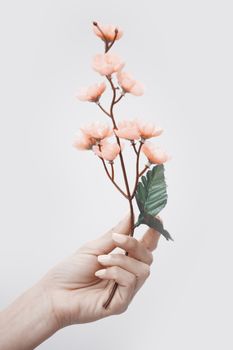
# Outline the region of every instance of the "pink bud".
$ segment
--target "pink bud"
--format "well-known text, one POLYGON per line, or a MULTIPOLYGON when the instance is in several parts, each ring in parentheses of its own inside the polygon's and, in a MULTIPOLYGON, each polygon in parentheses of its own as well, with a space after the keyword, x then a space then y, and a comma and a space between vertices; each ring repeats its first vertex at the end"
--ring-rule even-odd
POLYGON ((144 145, 143 143, 142 150, 143 152, 148 159, 150 163, 155 164, 162 164, 166 162, 170 157, 162 150, 158 147, 152 143, 148 142, 147 141, 144 145))
POLYGON ((119 122, 117 128, 118 126, 118 129, 114 129, 115 134, 119 137, 122 138, 129 140, 136 140, 140 138, 140 136, 136 121, 126 120, 119 122))
POLYGON ((92 65, 93 69, 102 75, 108 76, 109 75, 118 71, 123 68, 124 64, 125 64, 119 56, 115 54, 108 52, 104 54, 98 54, 94 57, 92 65))
POLYGON ((93 145, 94 144, 95 144, 95 141, 87 136, 87 135, 81 133, 77 135, 73 143, 73 146, 79 150, 91 150, 93 145), (94 143, 92 142, 94 141, 94 143))
POLYGON ((140 135, 142 139, 147 139, 161 135, 163 131, 163 129, 159 127, 156 127, 153 123, 141 121, 142 120, 136 120, 137 125, 140 135))
POLYGON ((99 145, 93 146, 93 148, 92 148, 95 154, 101 158, 106 159, 104 160, 112 161, 117 157, 120 152, 120 146, 116 143, 110 143, 105 141, 107 140, 103 140, 106 142, 101 142, 101 144, 99 145))
POLYGON ((112 25, 106 25, 98 24, 95 22, 94 21, 93 28, 94 33, 104 41, 112 42, 116 35, 116 39, 114 40, 119 40, 122 36, 123 35, 123 31, 120 29, 112 25), (117 31, 117 37, 116 34, 116 29, 117 31))
POLYGON ((94 122, 79 129, 81 129, 81 130, 87 137, 95 139, 97 141, 99 141, 103 139, 112 135, 113 134, 113 130, 112 129, 108 124, 99 122, 100 121, 95 121, 97 122, 94 122))
POLYGON ((97 102, 99 101, 99 99, 105 90, 106 89, 106 85, 105 82, 101 82, 103 83, 93 85, 87 88, 82 88, 77 95, 77 98, 82 101, 97 102))
POLYGON ((117 74, 117 77, 119 85, 120 85, 125 93, 130 93, 136 96, 139 96, 143 94, 144 92, 144 88, 142 84, 133 78, 130 74, 120 70, 117 74))

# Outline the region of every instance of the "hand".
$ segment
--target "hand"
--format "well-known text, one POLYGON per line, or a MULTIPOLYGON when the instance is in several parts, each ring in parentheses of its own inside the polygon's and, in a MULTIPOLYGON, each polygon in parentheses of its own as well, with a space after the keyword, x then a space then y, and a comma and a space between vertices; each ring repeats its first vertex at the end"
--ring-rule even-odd
POLYGON ((43 287, 51 303, 52 308, 57 324, 57 328, 61 328, 70 324, 91 322, 104 317, 124 312, 134 296, 144 283, 148 277, 150 272, 150 266, 153 260, 152 252, 156 247, 160 234, 149 228, 143 237, 140 241, 128 236, 131 218, 127 217, 115 227, 105 234, 97 239, 87 243, 76 252, 65 260, 50 270, 40 283, 43 287), (108 298, 115 281, 119 284, 114 296, 110 304, 106 310, 103 305, 108 298), (129 253, 127 257, 121 253, 117 253, 109 254, 117 247, 121 248, 129 253))

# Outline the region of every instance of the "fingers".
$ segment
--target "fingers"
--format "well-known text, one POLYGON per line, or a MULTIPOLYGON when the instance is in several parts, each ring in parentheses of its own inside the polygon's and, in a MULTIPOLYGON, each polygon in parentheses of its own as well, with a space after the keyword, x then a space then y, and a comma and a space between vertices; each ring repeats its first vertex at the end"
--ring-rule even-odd
POLYGON ((153 228, 149 228, 145 233, 141 239, 139 241, 145 248, 152 252, 153 251, 155 250, 158 244, 159 238, 160 238, 160 234, 159 232, 154 230, 153 228))
POLYGON ((125 270, 118 266, 114 266, 104 269, 96 271, 95 275, 100 278, 104 280, 113 280, 118 283, 120 290, 120 295, 122 299, 123 305, 127 306, 127 305, 130 301, 133 295, 135 289, 136 283, 136 276, 128 271, 125 270))
POLYGON ((138 277, 141 275, 145 275, 147 277, 149 274, 150 269, 148 265, 128 256, 126 256, 123 254, 111 254, 107 255, 102 255, 98 256, 98 261, 104 266, 109 266, 107 267, 114 266, 118 266, 132 273, 138 277))
POLYGON ((116 246, 121 248, 128 252, 129 256, 134 258, 149 265, 151 265, 153 261, 153 256, 151 252, 141 243, 136 239, 135 238, 130 236, 126 236, 122 234, 117 233, 113 233, 112 235, 113 241, 114 241, 116 246))
POLYGON ((82 251, 89 252, 92 254, 97 255, 108 253, 112 251, 115 247, 115 244, 112 238, 112 233, 114 232, 118 232, 121 234, 128 235, 130 230, 130 214, 126 215, 124 219, 119 222, 115 227, 111 229, 106 233, 98 238, 87 243, 81 248, 82 251))
POLYGON ((110 254, 108 255, 102 255, 98 256, 98 260, 100 264, 106 267, 117 266, 135 275, 137 279, 136 288, 140 288, 144 283, 147 278, 149 277, 150 273, 150 266, 133 258, 128 256, 126 256, 123 254, 110 254))

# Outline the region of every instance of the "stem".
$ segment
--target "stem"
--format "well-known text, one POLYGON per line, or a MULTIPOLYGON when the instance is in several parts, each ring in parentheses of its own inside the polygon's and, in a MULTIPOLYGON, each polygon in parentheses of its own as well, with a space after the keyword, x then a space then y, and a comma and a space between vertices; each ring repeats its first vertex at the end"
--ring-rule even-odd
POLYGON ((136 168, 136 176, 134 189, 131 196, 131 200, 133 199, 136 193, 139 179, 140 175, 139 170, 139 166, 140 154, 143 143, 144 142, 140 141, 140 145, 137 152, 136 168))
POLYGON ((114 163, 112 162, 110 163, 111 167, 112 175, 111 177, 114 182, 114 163))
POLYGON ((112 42, 108 47, 106 52, 108 52, 114 44, 116 40, 118 32, 118 30, 116 27, 115 32, 114 38, 112 42))
POLYGON ((133 140, 132 139, 131 144, 132 146, 136 155, 138 155, 138 150, 137 152, 135 141, 133 140))
POLYGON ((101 102, 97 102, 97 104, 102 111, 108 116, 111 117, 110 113, 109 113, 104 109, 100 103, 101 102))
POLYGON ((100 27, 97 22, 93 22, 93 25, 97 27, 100 33, 102 34, 105 45, 105 52, 107 52, 109 50, 108 41, 104 33, 100 27))
POLYGON ((148 168, 149 170, 149 166, 147 164, 144 169, 139 173, 139 177, 140 177, 145 173, 148 168))
MULTIPOLYGON (((113 184, 123 196, 127 199, 128 199, 128 197, 126 193, 124 193, 124 192, 117 184, 114 180, 114 176, 113 176, 113 178, 110 174, 108 170, 105 162, 103 158, 100 158, 102 162, 106 173, 108 177, 111 181, 113 184)), ((112 165, 113 167, 113 164, 112 165)), ((114 175, 114 172, 113 174, 114 175)))
MULTIPOLYGON (((128 179, 125 166, 124 160, 121 149, 119 155, 124 180, 129 204, 130 210, 130 231, 129 235, 133 237, 134 231, 134 223, 135 219, 134 216, 134 212, 132 200, 130 190, 128 179)), ((112 89, 113 93, 112 101, 110 109, 110 113, 114 129, 117 129, 117 127, 114 116, 113 111, 114 106, 116 103, 116 90, 111 78, 111 76, 106 76, 106 77, 110 84, 112 89)), ((112 289, 110 294, 107 300, 103 305, 103 306, 106 310, 107 308, 111 302, 114 296, 118 286, 118 283, 115 282, 112 289)), ((121 146, 119 137, 115 134, 116 139, 119 146, 120 148, 121 146)), ((125 255, 128 255, 128 252, 126 252, 125 255)))
POLYGON ((126 95, 122 94, 121 94, 118 99, 115 100, 114 104, 118 103, 122 98, 123 97, 126 95))

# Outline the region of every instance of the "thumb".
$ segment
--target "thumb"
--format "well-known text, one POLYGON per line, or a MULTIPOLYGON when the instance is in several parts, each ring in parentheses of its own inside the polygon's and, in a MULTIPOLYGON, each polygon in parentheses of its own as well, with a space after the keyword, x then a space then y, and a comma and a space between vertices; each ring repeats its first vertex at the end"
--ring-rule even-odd
POLYGON ((84 249, 90 253, 96 255, 106 254, 110 252, 115 248, 115 244, 112 238, 112 234, 115 232, 122 234, 128 235, 130 231, 130 214, 127 214, 120 222, 107 232, 98 238, 94 240, 90 241, 83 246, 82 249, 84 249))

